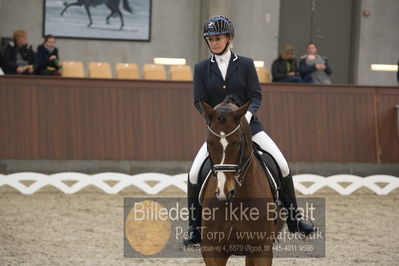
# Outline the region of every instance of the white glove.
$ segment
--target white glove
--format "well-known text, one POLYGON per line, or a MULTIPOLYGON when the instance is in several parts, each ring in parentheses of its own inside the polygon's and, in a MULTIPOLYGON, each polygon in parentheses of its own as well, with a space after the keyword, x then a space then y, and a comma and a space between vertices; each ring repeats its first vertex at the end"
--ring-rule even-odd
POLYGON ((248 124, 250 124, 251 119, 253 115, 252 114, 250 111, 247 111, 245 115, 246 121, 247 119, 248 124))

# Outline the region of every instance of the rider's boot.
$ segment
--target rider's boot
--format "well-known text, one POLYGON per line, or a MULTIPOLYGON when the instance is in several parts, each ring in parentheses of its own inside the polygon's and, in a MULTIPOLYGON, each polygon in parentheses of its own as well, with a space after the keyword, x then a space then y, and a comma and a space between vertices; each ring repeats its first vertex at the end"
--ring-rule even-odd
POLYGON ((188 202, 189 214, 189 226, 188 230, 184 233, 183 242, 185 246, 197 244, 201 243, 201 235, 199 227, 201 226, 201 207, 199 203, 198 197, 199 195, 200 185, 196 184, 192 184, 188 178, 187 185, 188 202))
POLYGON ((289 231, 293 233, 297 232, 302 233, 306 236, 314 232, 318 229, 312 225, 305 223, 302 218, 302 214, 298 210, 293 181, 291 173, 287 176, 282 178, 280 194, 281 201, 282 201, 284 206, 288 211, 287 220, 286 220, 289 231))

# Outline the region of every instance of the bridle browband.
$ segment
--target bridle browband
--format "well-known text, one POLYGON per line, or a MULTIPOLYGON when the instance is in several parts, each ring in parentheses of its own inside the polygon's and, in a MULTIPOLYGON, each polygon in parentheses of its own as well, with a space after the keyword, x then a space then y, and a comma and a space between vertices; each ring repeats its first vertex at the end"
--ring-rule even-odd
POLYGON ((240 130, 241 124, 240 122, 237 126, 237 127, 227 134, 219 134, 212 130, 210 126, 210 124, 208 124, 208 130, 214 135, 220 138, 226 138, 230 136, 235 133, 239 128, 240 130))
MULTIPOLYGON (((237 131, 240 130, 241 138, 242 139, 240 147, 240 153, 239 160, 238 164, 213 164, 211 157, 210 158, 211 166, 211 170, 216 178, 218 172, 230 172, 234 173, 234 179, 236 183, 240 186, 243 184, 245 175, 253 158, 253 154, 252 150, 249 157, 245 159, 245 153, 248 146, 247 139, 244 132, 241 128, 241 121, 232 131, 226 134, 219 134, 214 131, 208 123, 208 130, 214 135, 220 138, 226 138, 232 135, 237 131)), ((209 147, 208 150, 209 152, 209 147)))

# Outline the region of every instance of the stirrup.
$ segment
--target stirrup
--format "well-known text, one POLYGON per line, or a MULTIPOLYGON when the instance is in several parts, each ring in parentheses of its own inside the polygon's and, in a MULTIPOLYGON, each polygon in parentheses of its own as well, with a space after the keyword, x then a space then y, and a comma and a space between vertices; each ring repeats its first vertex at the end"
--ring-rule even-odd
POLYGON ((297 233, 297 232, 305 236, 306 237, 313 233, 317 232, 318 228, 313 225, 315 224, 311 220, 304 216, 303 215, 302 219, 298 219, 295 221, 287 222, 287 224, 289 231, 293 233, 297 233), (310 221, 311 225, 304 223, 304 220, 310 221), (294 222, 295 224, 295 225, 293 224, 294 222))
POLYGON ((313 221, 308 218, 304 216, 303 219, 297 221, 297 224, 298 230, 300 233, 305 235, 305 237, 310 235, 310 234, 314 233, 318 231, 318 228, 314 225, 313 221), (304 222, 306 220, 308 221, 312 224, 308 224, 304 222))
POLYGON ((184 234, 183 237, 183 244, 186 246, 194 245, 202 243, 201 242, 201 234, 199 229, 193 226, 190 226, 184 234))

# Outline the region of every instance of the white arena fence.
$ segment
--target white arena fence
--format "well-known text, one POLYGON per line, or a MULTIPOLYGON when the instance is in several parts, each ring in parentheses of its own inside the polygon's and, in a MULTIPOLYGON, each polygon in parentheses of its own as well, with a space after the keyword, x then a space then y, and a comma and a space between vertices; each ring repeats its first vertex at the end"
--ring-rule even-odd
MULTIPOLYGON (((187 174, 170 175, 158 173, 147 173, 132 175, 110 172, 91 175, 74 172, 66 172, 48 175, 39 173, 29 172, 23 172, 6 175, 0 174, 0 187, 7 185, 15 189, 24 194, 32 194, 46 186, 52 186, 67 194, 75 193, 88 186, 94 186, 109 194, 116 194, 130 186, 134 186, 151 195, 156 195, 171 186, 178 187, 181 191, 186 192, 187 180, 187 174), (63 182, 75 182, 71 186, 63 182), (28 186, 22 182, 30 182, 28 186), (106 182, 115 183, 111 186, 106 182), (152 185, 146 182, 157 183, 152 185)), ((343 174, 326 177, 310 174, 302 174, 293 176, 296 190, 305 195, 310 195, 327 186, 342 195, 349 195, 358 189, 364 187, 369 189, 378 195, 386 195, 399 187, 399 178, 387 175, 376 175, 365 177, 343 174)))

